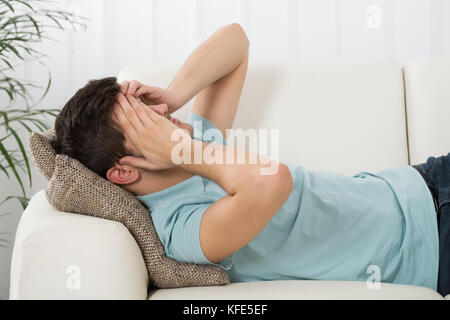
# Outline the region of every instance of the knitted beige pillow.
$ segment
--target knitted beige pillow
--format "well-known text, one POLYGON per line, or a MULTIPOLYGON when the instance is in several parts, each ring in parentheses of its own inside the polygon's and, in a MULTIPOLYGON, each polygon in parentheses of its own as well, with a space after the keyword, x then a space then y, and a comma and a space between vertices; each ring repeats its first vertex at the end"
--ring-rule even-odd
POLYGON ((171 288, 197 286, 203 286, 224 285, 229 283, 228 275, 219 266, 191 264, 177 261, 167 257, 164 247, 159 239, 148 211, 140 201, 131 193, 92 172, 78 161, 63 154, 56 154, 50 144, 50 140, 54 134, 54 128, 42 133, 33 132, 30 136, 30 147, 34 163, 39 170, 49 181, 45 191, 46 197, 52 206, 61 211, 88 215, 120 222, 129 230, 139 246, 146 264, 151 284, 159 288, 171 288))

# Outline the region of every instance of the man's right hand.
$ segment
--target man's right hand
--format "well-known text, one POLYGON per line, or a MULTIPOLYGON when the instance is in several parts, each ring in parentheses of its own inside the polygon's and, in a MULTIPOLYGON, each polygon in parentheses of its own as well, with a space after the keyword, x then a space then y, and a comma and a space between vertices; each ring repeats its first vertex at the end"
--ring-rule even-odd
POLYGON ((125 156, 120 161, 121 164, 127 164, 150 170, 159 170, 172 168, 176 166, 172 161, 171 157, 172 149, 178 142, 171 139, 172 135, 175 130, 180 130, 179 135, 185 135, 186 142, 192 139, 188 133, 178 127, 169 120, 159 114, 131 95, 126 96, 119 94, 117 99, 117 103, 114 110, 114 115, 118 124, 122 127, 124 135, 138 150, 142 154, 144 158, 140 158, 131 156, 125 156))
MULTIPOLYGON (((121 92, 125 95, 131 95, 137 98, 140 98, 144 104, 149 105, 157 105, 166 104, 168 107, 167 114, 171 114, 178 109, 183 105, 183 103, 176 93, 168 89, 163 89, 155 86, 151 86, 145 85, 138 81, 134 80, 132 81, 123 81, 121 84, 121 92)), ((162 114, 158 110, 154 110, 162 115, 166 117, 166 114, 162 114)))

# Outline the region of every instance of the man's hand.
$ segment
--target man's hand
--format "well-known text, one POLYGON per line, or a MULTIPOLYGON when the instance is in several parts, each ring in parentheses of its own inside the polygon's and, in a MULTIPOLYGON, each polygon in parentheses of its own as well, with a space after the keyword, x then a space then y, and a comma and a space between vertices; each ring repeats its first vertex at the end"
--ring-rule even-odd
MULTIPOLYGON (((137 98, 140 98, 144 104, 149 105, 157 105, 166 104, 168 108, 164 111, 168 114, 171 114, 182 106, 183 104, 182 100, 178 97, 176 93, 168 89, 163 89, 155 86, 151 86, 145 85, 138 81, 134 80, 132 82, 127 81, 121 82, 121 92, 125 95, 131 95, 137 98)), ((164 116, 166 116, 159 111, 161 110, 155 110, 164 116)))
POLYGON ((123 94, 119 94, 117 98, 117 103, 114 109, 114 116, 118 124, 122 127, 125 137, 130 140, 144 157, 144 158, 129 156, 123 157, 120 161, 121 164, 128 164, 140 168, 151 170, 159 170, 172 168, 176 166, 171 159, 172 148, 179 142, 171 140, 172 133, 176 130, 180 130, 180 134, 186 135, 185 139, 191 139, 188 133, 178 127, 166 118, 162 116, 131 95, 124 96, 123 94))

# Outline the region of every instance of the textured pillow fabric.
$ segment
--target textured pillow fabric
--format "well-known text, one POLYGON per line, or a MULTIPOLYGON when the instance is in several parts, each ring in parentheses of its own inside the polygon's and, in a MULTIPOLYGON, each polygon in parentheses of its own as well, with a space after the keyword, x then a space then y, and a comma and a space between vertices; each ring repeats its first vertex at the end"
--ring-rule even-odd
POLYGON ((29 139, 30 143, 30 149, 32 154, 32 158, 35 165, 38 169, 44 176, 48 180, 50 180, 54 170, 56 153, 51 146, 49 142, 54 135, 54 128, 41 133, 32 132, 29 139))
POLYGON ((157 234, 149 213, 140 201, 131 193, 92 172, 78 161, 63 154, 56 154, 49 142, 54 134, 54 128, 42 133, 33 132, 30 137, 30 147, 34 163, 39 170, 49 181, 45 191, 46 197, 51 205, 61 211, 88 215, 120 222, 129 230, 140 248, 146 264, 151 284, 159 288, 174 288, 196 286, 224 285, 229 283, 229 279, 225 271, 215 265, 199 265, 176 261, 167 256, 157 234))

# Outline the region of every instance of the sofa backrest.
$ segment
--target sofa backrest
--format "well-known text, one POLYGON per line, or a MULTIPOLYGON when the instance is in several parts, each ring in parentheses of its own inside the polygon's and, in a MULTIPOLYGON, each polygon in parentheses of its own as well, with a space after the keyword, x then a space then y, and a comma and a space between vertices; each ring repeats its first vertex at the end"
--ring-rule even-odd
MULTIPOLYGON (((389 60, 334 60, 309 59, 303 60, 271 62, 254 62, 250 64, 237 115, 233 128, 252 129, 268 129, 269 137, 271 129, 279 129, 279 160, 285 164, 302 165, 311 170, 330 170, 349 175, 362 171, 376 171, 395 166, 408 164, 406 128, 402 71, 399 65, 389 60)), ((119 81, 135 79, 151 85, 166 87, 175 75, 180 66, 175 64, 156 64, 154 65, 134 65, 123 68, 119 76, 119 81)), ((192 107, 192 100, 177 116, 185 118, 192 107)), ((268 155, 277 155, 270 151, 268 155)))
POLYGON ((450 57, 433 58, 420 59, 409 62, 404 68, 405 87, 406 93, 407 117, 410 159, 411 164, 418 164, 426 161, 429 156, 436 156, 447 155, 450 151, 450 57))

